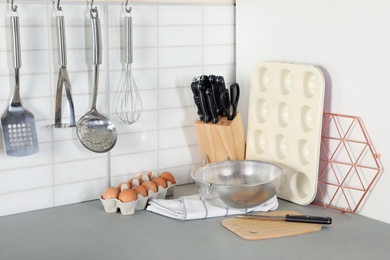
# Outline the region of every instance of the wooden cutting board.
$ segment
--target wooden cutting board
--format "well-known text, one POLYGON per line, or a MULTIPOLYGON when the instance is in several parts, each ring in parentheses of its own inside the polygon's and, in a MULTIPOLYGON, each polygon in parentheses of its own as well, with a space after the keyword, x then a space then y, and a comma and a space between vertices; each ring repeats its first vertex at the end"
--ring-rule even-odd
MULTIPOLYGON (((297 235, 304 234, 321 230, 322 225, 318 224, 314 224, 291 222, 287 222, 283 220, 254 219, 250 219, 235 217, 232 218, 224 219, 221 224, 228 229, 242 238, 249 240, 256 240, 274 238, 297 235)), ((301 215, 300 213, 292 211, 277 211, 273 212, 263 213, 260 215, 277 216, 285 216, 286 214, 297 215, 301 215)))

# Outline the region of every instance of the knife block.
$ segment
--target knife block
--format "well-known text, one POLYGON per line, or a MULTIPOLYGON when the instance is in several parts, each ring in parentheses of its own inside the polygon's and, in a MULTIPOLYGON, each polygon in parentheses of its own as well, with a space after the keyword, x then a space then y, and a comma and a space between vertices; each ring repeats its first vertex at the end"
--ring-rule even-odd
POLYGON ((228 157, 232 160, 245 160, 245 139, 241 116, 238 112, 234 119, 230 121, 225 117, 220 118, 216 125, 210 122, 206 123, 200 120, 196 120, 194 124, 202 159, 202 162, 206 157, 206 153, 208 156, 208 162, 204 163, 211 163, 225 161, 228 157))

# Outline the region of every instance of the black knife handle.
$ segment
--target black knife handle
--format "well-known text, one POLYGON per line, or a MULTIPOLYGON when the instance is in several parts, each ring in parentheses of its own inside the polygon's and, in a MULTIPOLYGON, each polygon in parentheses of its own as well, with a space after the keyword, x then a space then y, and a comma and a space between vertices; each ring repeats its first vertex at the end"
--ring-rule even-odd
POLYGON ((205 87, 205 89, 210 88, 211 88, 210 84, 209 83, 209 77, 206 75, 201 75, 199 78, 199 82, 200 82, 204 83, 205 87))
POLYGON ((220 101, 221 100, 217 97, 220 97, 220 88, 217 82, 217 76, 215 75, 209 75, 209 81, 211 86, 213 97, 215 103, 217 114, 222 116, 222 111, 220 101))
POLYGON ((199 95, 200 107, 202 111, 204 118, 203 116, 203 120, 206 124, 207 123, 210 121, 210 116, 207 105, 206 97, 205 92, 206 88, 204 83, 201 81, 199 81, 197 85, 198 91, 199 91, 199 95))
POLYGON ((312 223, 319 224, 323 224, 328 225, 332 223, 332 218, 328 217, 311 216, 303 215, 293 215, 287 214, 285 217, 285 221, 293 222, 312 223))
POLYGON ((233 108, 230 102, 230 100, 229 93, 227 89, 225 89, 221 92, 220 97, 220 102, 222 105, 223 115, 225 118, 226 116, 228 120, 232 120, 233 118, 234 111, 231 109, 233 108))
POLYGON ((213 124, 216 124, 218 121, 218 115, 216 106, 212 90, 210 89, 206 89, 206 94, 208 102, 208 104, 211 116, 211 120, 213 124))
POLYGON ((200 103, 199 93, 198 86, 198 81, 193 81, 191 84, 191 89, 193 93, 193 96, 194 102, 197 108, 197 114, 199 115, 199 119, 202 120, 204 116, 203 113, 200 103))
MULTIPOLYGON (((219 96, 220 98, 225 91, 226 89, 226 86, 225 81, 223 76, 217 76, 216 79, 217 84, 219 87, 219 96)), ((220 100, 220 105, 222 112, 221 110, 221 115, 225 117, 228 116, 225 109, 223 109, 227 107, 230 105, 229 102, 229 98, 227 101, 225 98, 223 102, 221 98, 220 100)))
POLYGON ((238 84, 239 83, 234 83, 234 84, 230 86, 230 101, 232 108, 232 116, 233 120, 237 113, 238 102, 240 97, 240 88, 238 84))

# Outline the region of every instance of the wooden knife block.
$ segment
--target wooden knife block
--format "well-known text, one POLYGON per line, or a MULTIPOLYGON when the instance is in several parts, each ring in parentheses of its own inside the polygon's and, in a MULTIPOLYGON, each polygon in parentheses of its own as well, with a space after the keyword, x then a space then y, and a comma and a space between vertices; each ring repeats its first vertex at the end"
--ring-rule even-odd
POLYGON ((238 112, 234 119, 230 121, 225 117, 220 118, 216 124, 202 122, 204 121, 197 120, 194 124, 201 153, 202 161, 206 158, 206 153, 208 156, 208 161, 205 163, 211 163, 225 161, 228 157, 232 160, 245 160, 245 139, 241 116, 238 112))

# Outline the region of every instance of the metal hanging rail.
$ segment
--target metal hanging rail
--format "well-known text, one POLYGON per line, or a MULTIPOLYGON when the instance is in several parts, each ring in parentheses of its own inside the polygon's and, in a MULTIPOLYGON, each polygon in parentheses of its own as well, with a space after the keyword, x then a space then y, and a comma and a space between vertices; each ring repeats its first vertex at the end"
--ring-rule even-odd
MULTIPOLYGON (((136 0, 134 1, 130 1, 131 4, 138 3, 179 3, 188 4, 199 3, 218 4, 233 4, 237 1, 235 0, 190 0, 192 1, 184 0, 136 0)), ((123 3, 123 0, 94 0, 95 2, 106 3, 123 3)), ((62 2, 89 2, 91 1, 83 0, 62 0, 62 2)), ((57 1, 53 1, 51 2, 55 2, 57 1)))

